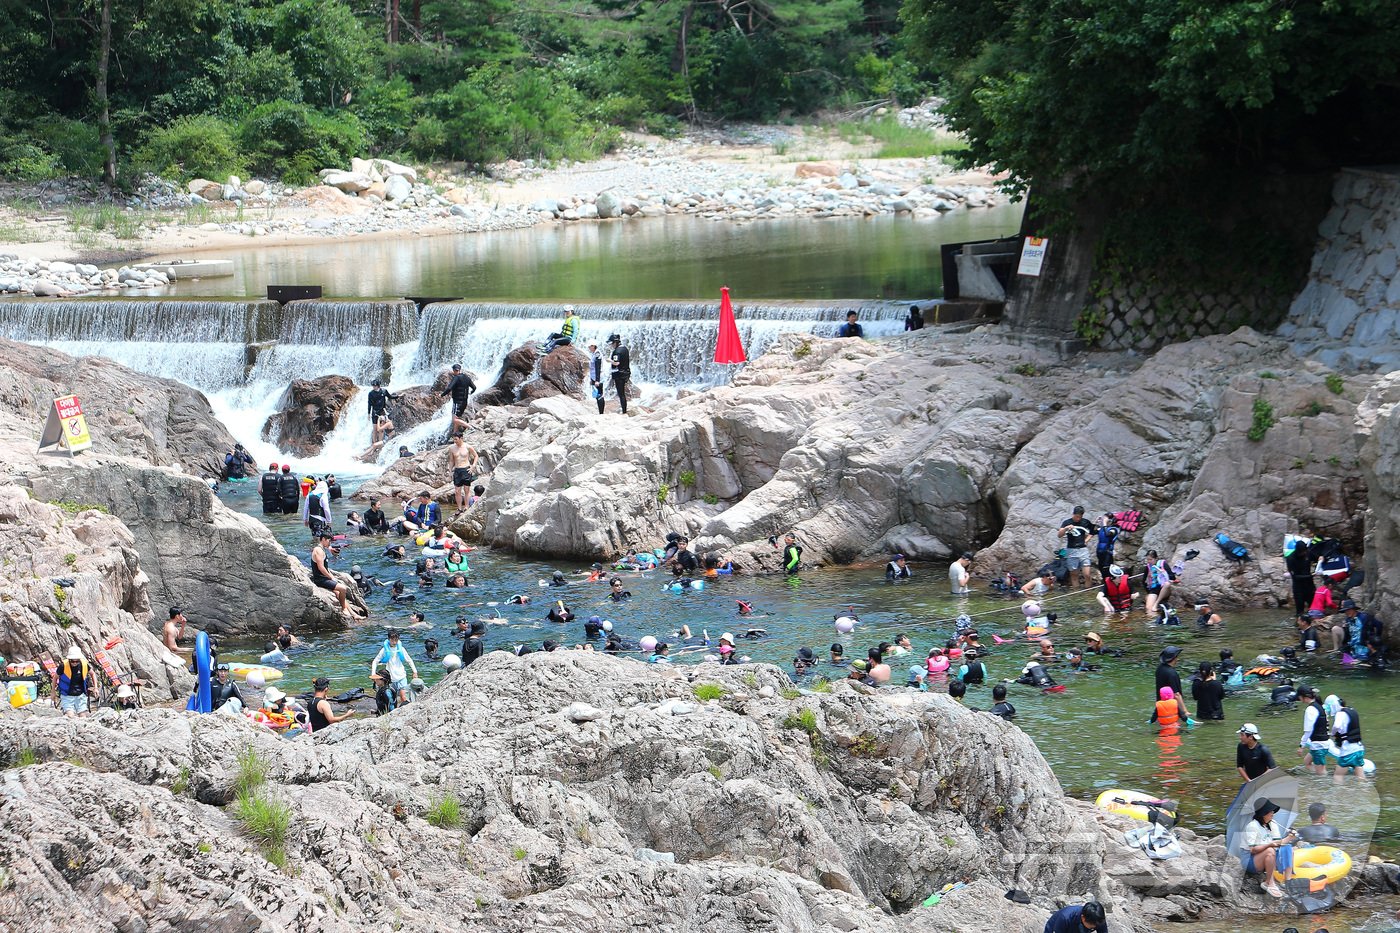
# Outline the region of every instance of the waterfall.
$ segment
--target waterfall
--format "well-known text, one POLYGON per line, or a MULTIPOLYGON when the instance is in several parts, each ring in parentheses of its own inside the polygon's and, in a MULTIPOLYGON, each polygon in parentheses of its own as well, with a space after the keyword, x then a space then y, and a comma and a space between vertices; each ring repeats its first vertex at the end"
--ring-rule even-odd
MULTIPOLYGON (((733 375, 735 367, 711 363, 718 326, 718 306, 712 302, 633 303, 577 305, 582 324, 579 348, 594 340, 602 347, 613 332, 619 334, 631 352, 633 379, 639 382, 671 387, 722 384, 733 375)), ((505 353, 531 339, 542 342, 562 324, 562 305, 441 302, 428 305, 423 312, 417 353, 410 375, 425 382, 455 361, 488 383, 497 372, 505 353)), ((750 360, 760 356, 781 334, 794 332, 834 337, 850 310, 856 310, 868 336, 881 336, 901 331, 907 306, 890 302, 835 302, 818 304, 735 304, 736 321, 750 360)))
MULTIPOLYGON (((531 339, 543 342, 562 322, 562 304, 435 302, 421 310, 410 300, 305 300, 281 304, 264 300, 122 299, 0 300, 0 337, 48 346, 76 356, 100 355, 145 373, 175 379, 206 392, 217 415, 262 463, 281 458, 273 446, 260 441, 261 428, 291 381, 339 373, 367 386, 375 378, 386 379, 391 390, 429 382, 452 362, 461 362, 483 387, 492 381, 507 351, 531 339)), ((634 382, 660 390, 725 383, 738 368, 711 363, 717 331, 718 303, 673 301, 577 305, 582 322, 580 350, 617 332, 631 351, 634 382)), ((735 306, 738 327, 750 360, 759 356, 781 335, 792 331, 833 337, 849 310, 857 310, 868 337, 901 331, 906 305, 899 302, 741 303, 735 306)), ((369 445, 370 429, 362 395, 356 394, 339 427, 327 438, 323 454, 303 464, 308 469, 341 469, 369 445)), ((423 426, 398 438, 379 457, 381 465, 393 462, 399 442, 415 447, 442 427, 423 426)))

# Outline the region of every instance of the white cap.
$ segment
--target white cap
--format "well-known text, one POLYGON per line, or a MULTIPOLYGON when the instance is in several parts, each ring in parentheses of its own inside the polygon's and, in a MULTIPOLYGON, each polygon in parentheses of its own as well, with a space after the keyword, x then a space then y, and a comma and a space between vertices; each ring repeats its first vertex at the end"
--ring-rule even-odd
POLYGON ((116 692, 116 697, 121 698, 129 698, 134 696, 134 692, 130 686, 122 683, 118 688, 116 692))
POLYGON ((720 634, 719 641, 722 643, 726 641, 732 645, 734 644, 734 634, 727 632, 720 634))
POLYGON ((1260 733, 1257 726, 1255 724, 1246 722, 1238 731, 1239 734, 1246 734, 1258 737, 1260 733))
POLYGON ((575 307, 572 305, 566 305, 564 309, 565 313, 572 313, 575 311, 575 307))
POLYGON ((66 660, 83 660, 83 655, 81 649, 75 644, 68 649, 66 656, 66 660))
POLYGON ((604 632, 613 632, 613 623, 609 620, 605 620, 601 623, 601 627, 604 632))
POLYGON ((286 698, 284 693, 274 686, 271 686, 266 689, 264 697, 267 703, 275 703, 286 698))

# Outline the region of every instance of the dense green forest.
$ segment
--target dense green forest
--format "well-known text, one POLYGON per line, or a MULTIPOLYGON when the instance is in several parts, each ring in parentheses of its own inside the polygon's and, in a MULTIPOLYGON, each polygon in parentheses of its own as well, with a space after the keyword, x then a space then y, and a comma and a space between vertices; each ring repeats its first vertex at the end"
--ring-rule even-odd
POLYGON ((482 163, 510 158, 582 158, 607 150, 625 127, 668 133, 695 119, 772 119, 870 99, 915 99, 928 88, 901 49, 897 0, 47 0, 0 4, 0 177, 35 180, 67 174, 128 179, 145 170, 180 177, 254 173, 298 182, 364 153, 482 163))

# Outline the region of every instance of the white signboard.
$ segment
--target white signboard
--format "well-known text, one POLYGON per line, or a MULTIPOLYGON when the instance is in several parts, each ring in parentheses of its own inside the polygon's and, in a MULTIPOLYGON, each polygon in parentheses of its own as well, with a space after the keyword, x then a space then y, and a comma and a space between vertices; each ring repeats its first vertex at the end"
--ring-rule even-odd
POLYGON ((1048 246, 1048 238, 1028 236, 1025 239, 1018 267, 1018 274, 1029 276, 1039 276, 1048 246))

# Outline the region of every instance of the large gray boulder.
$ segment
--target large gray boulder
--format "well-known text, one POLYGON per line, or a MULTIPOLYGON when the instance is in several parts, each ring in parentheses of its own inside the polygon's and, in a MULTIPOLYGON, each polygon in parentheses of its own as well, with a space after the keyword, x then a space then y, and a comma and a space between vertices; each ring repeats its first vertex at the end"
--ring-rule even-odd
MULTIPOLYGON (((0 889, 0 908, 20 890, 36 929, 174 929, 196 917, 204 928, 347 931, 401 924, 403 929, 525 931, 574 928, 740 932, 760 926, 796 931, 911 931, 938 928, 1037 933, 1056 905, 1093 896, 1109 905, 1116 931, 1138 931, 1144 896, 1104 863, 1124 856, 1114 834, 1068 800, 1030 739, 1013 726, 964 708, 945 696, 835 685, 830 693, 784 699, 792 685, 774 667, 669 669, 593 654, 569 652, 519 658, 498 651, 445 680, 420 701, 381 720, 345 722, 304 741, 284 741, 242 719, 153 709, 123 717, 109 712, 74 722, 54 716, 0 717, 0 764, 29 748, 45 763, 0 772, 0 864, 12 883, 0 889), (234 750, 261 758, 269 777, 258 793, 291 811, 280 857, 297 869, 279 874, 232 817, 238 770, 234 750), (946 882, 977 880, 933 912, 916 906, 946 882), (1009 905, 999 894, 1012 886, 1032 893, 1033 906, 1009 905), (700 701, 692 682, 718 685, 720 700, 700 701), (447 798, 458 804, 455 820, 430 819, 447 798), (948 924, 958 906, 967 920, 948 924)), ((1214 881, 1202 876, 1199 887, 1172 891, 1178 913, 1214 881)))
POLYGON ((106 678, 96 663, 96 652, 104 649, 118 674, 133 672, 153 688, 147 699, 169 699, 187 694, 193 680, 181 660, 169 652, 148 628, 152 620, 148 582, 130 532, 118 519, 95 509, 70 503, 60 506, 36 500, 19 486, 0 484, 0 552, 6 555, 5 573, 0 577, 0 654, 9 660, 31 661, 46 653, 58 661, 72 644, 81 648, 98 678, 106 678))
POLYGON ((22 423, 35 440, 55 397, 70 394, 79 395, 98 452, 132 457, 157 465, 179 465, 193 474, 214 477, 222 475, 224 455, 233 447, 234 439, 215 416, 204 394, 179 382, 143 374, 99 357, 74 358, 54 350, 0 339, 0 409, 9 421, 22 423))
POLYGON ((1369 495, 1366 523, 1364 568, 1366 572, 1365 607, 1387 621, 1386 634, 1390 645, 1400 648, 1400 627, 1389 621, 1400 617, 1400 583, 1393 570, 1400 562, 1400 374, 1392 373, 1382 378, 1358 405, 1357 440, 1369 495))
POLYGON ((1090 520, 1105 512, 1135 509, 1145 512, 1144 529, 1119 540, 1119 563, 1139 566, 1146 548, 1156 549, 1166 560, 1180 562, 1189 548, 1201 551, 1176 589, 1187 598, 1208 596, 1223 605, 1282 605, 1290 592, 1282 561, 1282 535, 1303 525, 1340 540, 1359 554, 1366 494, 1353 437, 1355 402, 1371 377, 1346 377, 1342 396, 1328 389, 1326 367, 1291 356, 1284 342, 1243 327, 1235 332, 1167 346, 1129 375, 1096 377, 1072 370, 1075 384, 1065 385, 1062 376, 1047 376, 1047 394, 1062 392, 1085 399, 1085 404, 1067 404, 1040 423, 1033 438, 1018 450, 995 489, 1005 526, 994 544, 977 555, 982 570, 1031 569, 1049 560, 1062 544, 1055 531, 1077 505, 1083 505, 1090 520), (1252 562, 1229 563, 1212 540, 1221 531, 1251 548, 1252 562), (1267 406, 1275 423, 1257 440, 1250 439, 1257 405, 1267 406))
POLYGON ((278 410, 267 419, 262 429, 263 439, 276 444, 280 451, 302 457, 314 456, 322 450, 326 437, 334 430, 359 390, 353 379, 338 375, 328 375, 308 380, 293 380, 278 401, 278 410))
MULTIPOLYGON (((53 466, 28 478, 36 498, 98 504, 122 520, 130 530, 149 580, 149 597, 158 609, 178 603, 196 627, 221 635, 268 635, 282 622, 314 631, 341 629, 354 620, 342 616, 331 594, 312 585, 306 564, 289 556, 262 522, 224 506, 203 481, 163 468, 149 467, 125 461, 93 458, 53 466)), ((355 593, 357 609, 364 608, 355 593)))

